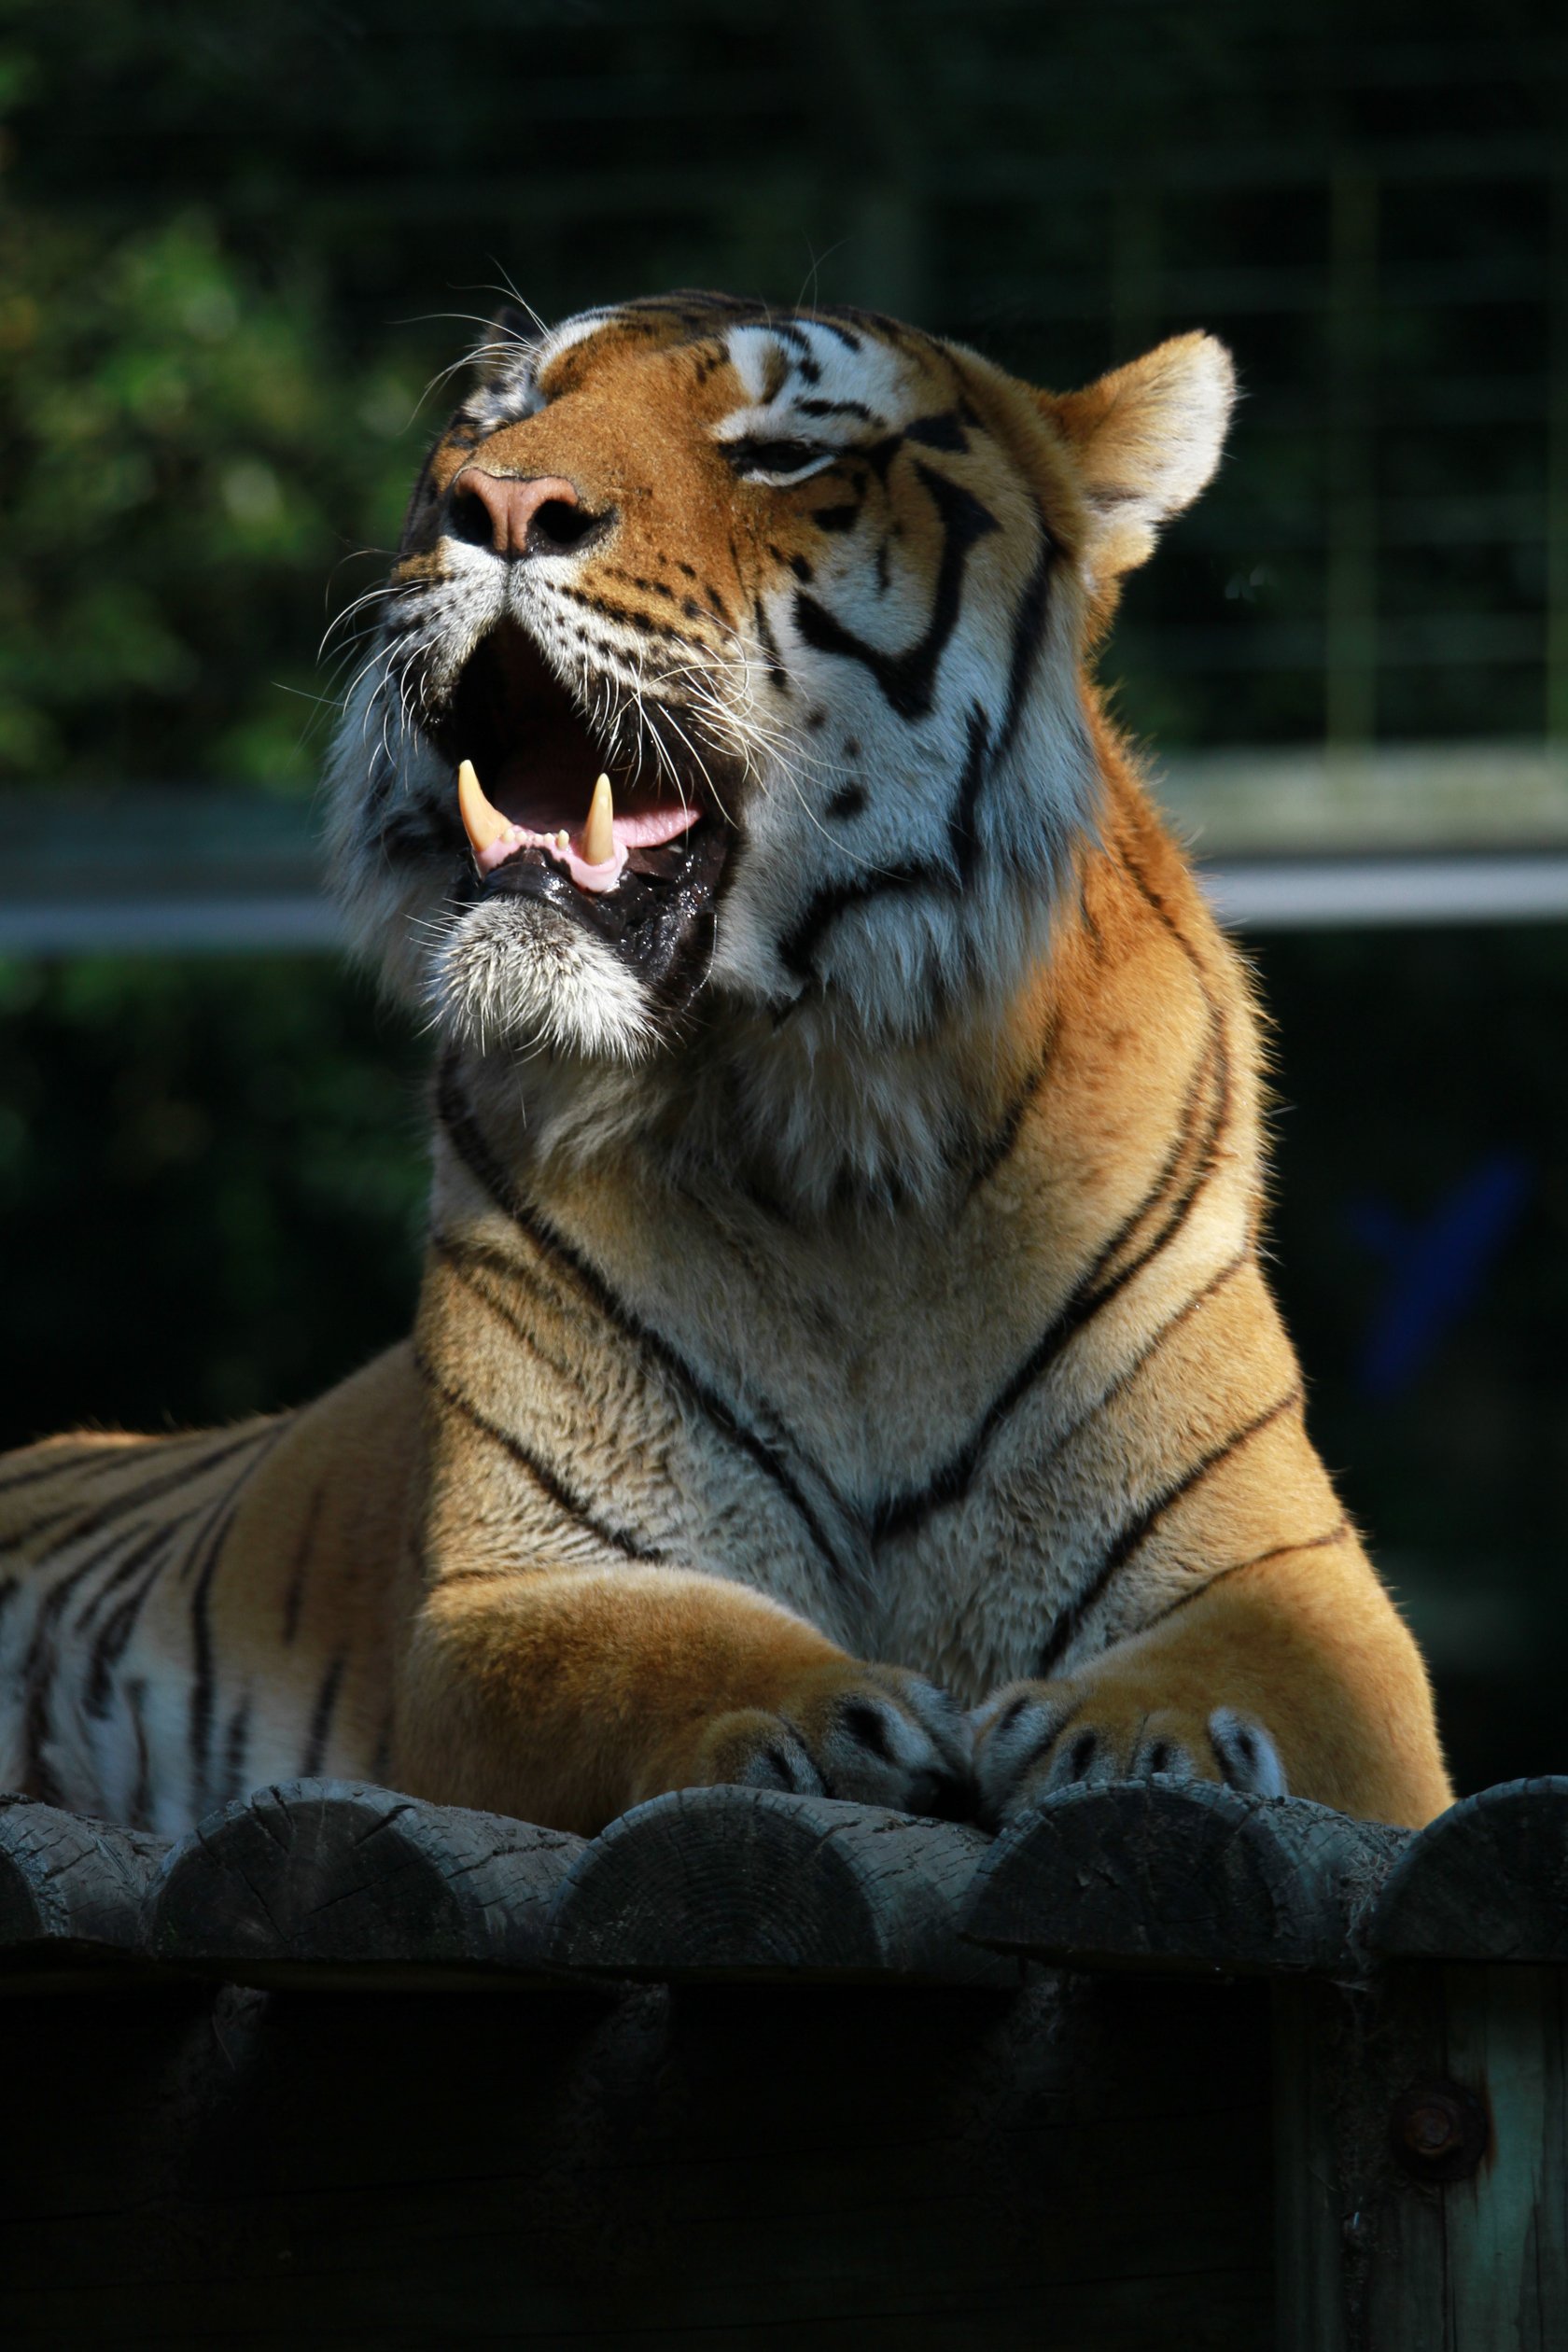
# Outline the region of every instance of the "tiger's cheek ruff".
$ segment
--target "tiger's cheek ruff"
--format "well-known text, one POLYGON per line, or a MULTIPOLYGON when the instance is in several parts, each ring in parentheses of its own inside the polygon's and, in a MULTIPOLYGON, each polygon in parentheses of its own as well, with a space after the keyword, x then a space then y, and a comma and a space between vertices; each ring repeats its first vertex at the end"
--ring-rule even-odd
POLYGON ((367 962, 378 968, 391 995, 415 1009, 424 1003, 433 925, 454 910, 463 885, 462 860, 466 847, 449 812, 450 790, 445 763, 427 743, 413 738, 400 748, 400 760, 382 743, 375 681, 360 685, 343 721, 328 775, 327 849, 332 886, 348 922, 351 948, 367 962), (372 810, 367 820, 366 767, 372 810))
MULTIPOLYGON (((1033 615, 1021 616, 1001 582, 982 581, 938 668, 931 709, 915 720, 900 715, 853 662, 803 642, 781 598, 774 629, 793 705, 827 715, 803 745, 794 772, 771 778, 748 812, 746 847, 736 864, 714 961, 714 977, 753 1002, 835 1007, 875 1036, 917 1037, 962 997, 1006 996, 1047 946, 1058 890, 1096 815, 1097 768, 1075 674, 1083 597, 1076 580, 1057 574, 1033 615), (847 819, 835 814, 847 783, 864 777, 847 819), (856 762, 847 771, 833 756, 847 741, 856 762), (1032 632, 1020 653, 1020 628, 1032 632)), ((1037 546, 1035 561, 1043 579, 1050 553, 1037 546)))

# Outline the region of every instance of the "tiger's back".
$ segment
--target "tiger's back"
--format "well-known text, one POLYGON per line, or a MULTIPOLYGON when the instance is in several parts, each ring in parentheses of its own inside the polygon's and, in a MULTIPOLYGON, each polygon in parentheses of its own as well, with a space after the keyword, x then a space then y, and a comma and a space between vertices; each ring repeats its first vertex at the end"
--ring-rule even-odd
POLYGON ((258 1782, 324 1772, 375 1778, 390 1757, 392 1609, 407 1539, 419 1437, 417 1389, 406 1346, 391 1351, 313 1407, 225 1428, 158 1437, 83 1433, 53 1439, 0 1460, 0 1685, 15 1695, 0 1715, 0 1785, 172 1835, 258 1782))

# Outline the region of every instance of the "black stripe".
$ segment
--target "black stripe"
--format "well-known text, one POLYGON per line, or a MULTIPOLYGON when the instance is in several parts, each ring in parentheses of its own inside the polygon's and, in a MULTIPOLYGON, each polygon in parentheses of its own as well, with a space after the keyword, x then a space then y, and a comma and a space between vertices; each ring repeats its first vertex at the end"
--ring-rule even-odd
POLYGON ((298 1631, 305 1586, 311 1562, 311 1554, 328 1487, 325 1479, 315 1490, 307 1505, 291 1562, 289 1579, 285 1600, 283 1622, 283 1639, 286 1646, 293 1644, 298 1631))
POLYGON ((1056 1436, 1047 1451, 1029 1465, 1036 1475, 1056 1461, 1135 1380, 1177 1332, 1194 1315, 1201 1310, 1230 1280, 1253 1260, 1250 1242, 1158 1325, 1099 1394, 1078 1417, 1056 1436))
POLYGON ((147 1689, 145 1679, 134 1678, 126 1686, 125 1700, 136 1745, 136 1776, 128 1809, 128 1817, 132 1827, 151 1829, 153 1822, 150 1752, 144 1712, 147 1689))
POLYGON ((1056 1021, 1053 1015, 1032 1071, 1015 1097, 1000 1123, 969 1170, 969 1180, 959 1210, 960 1216, 977 1193, 994 1177, 1012 1154, 1028 1113, 1036 1099, 1047 1075, 1056 1041, 1056 1021))
POLYGON ((920 637, 902 653, 890 654, 850 631, 818 599, 798 590, 793 598, 794 625, 813 650, 856 661, 870 672, 891 708, 906 721, 924 717, 931 708, 937 668, 959 617, 969 551, 982 539, 1000 527, 996 516, 970 491, 917 460, 916 470, 937 509, 944 529, 944 540, 930 619, 920 637))
POLYGON ((979 795, 990 765, 988 719, 977 704, 968 714, 966 759, 947 823, 946 860, 919 861, 862 875, 823 887, 814 895, 792 928, 778 942, 779 959, 803 982, 815 979, 815 958, 824 933, 842 913, 890 894, 915 894, 931 890, 957 897, 972 879, 978 854, 976 820, 979 795))
POLYGON ((1036 1099, 1044 1076, 1043 1063, 1018 1092, 978 1159, 973 1165, 961 1206, 966 1208, 977 1192, 989 1183, 1011 1155, 1019 1135, 1025 1115, 1036 1099))
POLYGON ((306 1749, 301 1771, 301 1778, 311 1779, 319 1776, 326 1755, 338 1698, 348 1658, 347 1648, 340 1648, 330 1660, 317 1696, 312 1716, 306 1749))
MULTIPOLYGON (((137 1573, 148 1556, 148 1546, 146 1542, 134 1545, 92 1591, 78 1613, 72 1630, 74 1635, 84 1635, 108 1599, 137 1573)), ((172 1540, 176 1531, 199 1514, 203 1505, 198 1503, 159 1522, 146 1532, 154 1543, 172 1540)), ((132 1535, 143 1531, 127 1531, 132 1535)))
POLYGON ((223 1780, 217 1801, 226 1805, 242 1794, 245 1786, 245 1768, 248 1751, 251 1707, 251 1695, 247 1690, 231 1716, 225 1742, 223 1780))
POLYGON ((1193 1589, 1179 1595, 1136 1629, 1140 1633, 1151 1630, 1232 1577, 1295 1555, 1337 1547, 1350 1539, 1351 1532, 1348 1521, 1342 1519, 1334 1528, 1315 1537, 1279 1545, 1244 1561, 1236 1562, 1207 1576, 1194 1579, 1193 1589))
POLYGON ((770 681, 781 692, 787 693, 792 691, 792 684, 768 615, 759 596, 753 599, 753 613, 758 634, 767 660, 770 681))
POLYGON ((72 1591, 96 1568, 116 1556, 123 1534, 119 1530, 53 1584, 38 1604, 27 1653, 18 1676, 22 1687, 23 1788, 45 1802, 61 1802, 63 1792, 47 1761, 44 1751, 51 1729, 50 1708, 57 1658, 55 1631, 72 1591))
POLYGON ((1043 511, 1037 509, 1040 533, 1040 547, 1035 565, 1014 618, 1007 698, 997 750, 999 760, 1010 750, 1016 735, 1036 660, 1043 640, 1054 547, 1043 511))
POLYGON ((980 792, 995 756, 990 746, 990 722, 982 707, 972 704, 966 721, 966 751, 958 791, 948 819, 948 850, 957 868, 959 887, 966 889, 973 879, 980 852, 976 819, 980 792))
POLYGON ((962 453, 968 450, 968 438, 957 411, 950 410, 915 419, 903 427, 904 440, 945 452, 962 453))
POLYGON ((789 319, 768 321, 770 329, 776 336, 790 343, 797 355, 792 364, 797 373, 807 383, 820 382, 821 370, 814 356, 809 339, 798 322, 789 319))
POLYGON ((824 813, 829 819, 836 821, 847 821, 862 813, 868 803, 868 794, 865 786, 856 780, 837 788, 826 804, 824 813))
POLYGON ((584 1502, 563 1484, 555 1473, 513 1434, 489 1419, 477 1406, 445 1382, 423 1352, 416 1349, 414 1360, 424 1381, 443 1401, 524 1468, 566 1518, 591 1533, 596 1540, 635 1561, 658 1561, 666 1557, 663 1550, 641 1543, 636 1536, 605 1524, 593 1515, 584 1502))
POLYGON ((404 804, 395 808, 381 822, 374 836, 377 849, 389 862, 418 865, 453 853, 464 838, 459 820, 443 802, 441 805, 421 807, 404 804))
POLYGON ((605 307, 595 333, 627 325, 631 314, 685 323, 704 321, 714 312, 736 314, 760 319, 765 315, 764 305, 758 298, 736 296, 710 288, 680 287, 661 294, 632 297, 605 307))
POLYGON ((1213 1167, 1216 1144, 1228 1103, 1228 1085, 1218 1085, 1206 1136, 1197 1154, 1193 1173, 1151 1243, 1112 1276, 1106 1273, 1131 1237, 1169 1195, 1193 1142, 1192 1123, 1220 1041, 1211 1041, 1191 1080, 1176 1136, 1152 1186, 1101 1248, 1037 1342, 987 1407, 969 1437, 922 1487, 884 1502, 876 1515, 877 1535, 903 1534, 936 1509, 959 1500, 966 1491, 991 1440, 1016 1406, 1054 1365, 1077 1334, 1174 1239, 1213 1167))
POLYGON ((441 1233, 431 1232, 428 1247, 460 1283, 491 1313, 497 1315, 535 1359, 566 1383, 581 1388, 580 1367, 550 1351, 542 1338, 503 1297, 493 1296, 476 1279, 474 1268, 483 1268, 510 1286, 518 1284, 522 1269, 501 1253, 472 1243, 458 1245, 441 1233))
MULTIPOLYGON (((814 959, 824 933, 842 913, 887 896, 919 894, 929 890, 952 890, 952 876, 946 868, 931 861, 912 861, 829 886, 815 893, 793 928, 779 940, 777 951, 781 961, 803 983, 816 978, 814 959)), ((797 1009, 797 1001, 791 1003, 790 1012, 797 1009)))
MULTIPOLYGON (((76 1518, 50 1550, 56 1553, 65 1546, 112 1524, 115 1519, 128 1515, 139 1503, 189 1483, 245 1447, 256 1443, 276 1425, 269 1421, 203 1456, 198 1463, 162 1471, 113 1495, 100 1506, 76 1518)), ((7 1540, 20 1546, 52 1526, 73 1519, 77 1506, 74 1502, 10 1533, 7 1540)), ((165 1442, 185 1446, 189 1440, 149 1441, 162 1458, 161 1449, 165 1442)), ((128 1466, 119 1462, 114 1467, 128 1466)))
POLYGON ((1075 1435, 1121 1393, 1192 1316, 1207 1305, 1236 1275, 1252 1263, 1252 1248, 1249 1241, 1205 1283, 1160 1323, 1107 1387, 1086 1414, 1064 1435, 1063 1442, 1075 1435))
POLYGON ((143 1567, 156 1545, 163 1547, 140 1580, 105 1618, 89 1652, 82 1676, 83 1703, 88 1714, 101 1720, 108 1715, 114 1696, 113 1672, 129 1645, 142 1610, 171 1559, 165 1540, 181 1521, 154 1530, 154 1547, 144 1547, 129 1564, 143 1567))
POLYGON ((704 640, 694 637, 669 623, 609 598, 554 583, 553 592, 601 619, 619 623, 635 630, 637 634, 669 641, 695 653, 705 653, 710 649, 704 640))
MULTIPOLYGON (((127 1460, 134 1458, 134 1449, 115 1448, 107 1458, 73 1450, 63 1446, 50 1462, 0 1480, 0 1498, 18 1491, 59 1477, 69 1470, 79 1470, 83 1476, 103 1475, 105 1471, 125 1466, 127 1460)), ((84 1450, 91 1446, 91 1438, 82 1441, 84 1450)))
POLYGON ((841 322, 840 318, 827 312, 813 311, 805 314, 811 323, 821 327, 833 335, 848 349, 858 353, 861 347, 861 340, 841 322))
POLYGON ((804 315, 816 323, 830 325, 835 321, 845 322, 864 333, 869 330, 897 349, 944 350, 935 338, 889 315, 871 309, 846 304, 816 305, 804 315))
POLYGON ((1149 881, 1125 843, 1120 843, 1118 852, 1122 868, 1189 962, 1211 1012, 1216 1014, 1206 966, 1192 943, 1149 881))
POLYGON ((211 1587, 245 1488, 262 1460, 292 1425, 294 1416, 285 1416, 270 1427, 267 1445, 245 1464, 209 1515, 203 1536, 181 1570, 182 1583, 194 1573, 189 1603, 193 1666, 189 1715, 189 1743, 193 1771, 192 1810, 205 1809, 215 1695, 215 1671, 210 1617, 211 1587))
MULTIPOLYGON (((740 1418, 737 1413, 665 1339, 629 1308, 549 1221, 521 1199, 496 1158, 458 1089, 455 1060, 449 1057, 442 1064, 438 1082, 438 1115, 457 1155, 497 1209, 528 1238, 546 1259, 561 1265, 615 1330, 658 1366, 687 1402, 701 1411, 731 1442, 741 1449, 790 1505, 840 1587, 851 1583, 850 1574, 777 1448, 740 1418)), ((817 1472, 835 1508, 847 1518, 847 1510, 821 1472, 817 1472)))
MULTIPOLYGON (((793 413, 806 416, 820 418, 836 415, 851 415, 868 423, 876 422, 870 408, 864 403, 855 399, 833 401, 819 398, 797 400, 793 405, 793 413)), ((962 444, 941 442, 932 445, 946 447, 962 444)), ((913 438, 913 428, 905 429, 913 438)))
POLYGON ((1079 907, 1081 920, 1090 944, 1091 950, 1097 961, 1102 961, 1104 955, 1104 939, 1100 927, 1088 903, 1085 876, 1081 873, 1079 880, 1079 907))
POLYGON ((1203 1455, 1127 1523, 1096 1570, 1057 1619, 1041 1653, 1035 1673, 1048 1678, 1116 1574, 1130 1561, 1162 1519, 1232 1455, 1301 1402, 1302 1391, 1298 1381, 1281 1398, 1203 1455))
POLYGON ((149 1437, 126 1444, 105 1445, 91 1433, 80 1433, 59 1442, 59 1449, 51 1462, 0 1480, 0 1499, 9 1492, 77 1470, 83 1478, 106 1475, 144 1461, 148 1450, 154 1449, 165 1460, 169 1451, 209 1441, 215 1433, 204 1429, 175 1436, 149 1437))
POLYGON ((1057 1353, 1177 1238, 1217 1163, 1217 1147, 1228 1119, 1231 1097, 1228 1050, 1223 1034, 1216 1039, 1212 1062, 1214 1092, 1204 1132, 1183 1184, 1169 1197, 1194 1139, 1189 1129, 1182 1133, 1162 1181, 1099 1253, 1090 1287, 1066 1309, 1059 1332, 1057 1353), (1113 1273, 1107 1270, 1144 1220, 1164 1207, 1165 1216, 1150 1240, 1113 1273))

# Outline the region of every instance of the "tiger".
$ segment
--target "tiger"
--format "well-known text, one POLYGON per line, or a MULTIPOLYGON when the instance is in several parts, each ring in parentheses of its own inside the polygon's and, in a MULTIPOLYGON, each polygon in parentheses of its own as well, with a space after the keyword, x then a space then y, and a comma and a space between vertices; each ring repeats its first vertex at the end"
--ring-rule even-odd
POLYGON ((1096 667, 1126 579, 1216 471, 1235 392, 1229 353, 1194 330, 1071 393, 1038 390, 971 348, 869 311, 684 291, 590 309, 553 328, 503 310, 472 356, 471 387, 421 469, 328 767, 329 853, 353 939, 435 1035, 429 1229, 413 1335, 311 1405, 196 1434, 60 1435, 0 1463, 2 1775, 38 1799, 175 1835, 261 1783, 341 1776, 586 1834, 664 1791, 728 1783, 1006 1827, 1058 1790, 1167 1775, 1419 1826, 1451 1801, 1424 1664, 1307 1434, 1302 1377, 1263 1270, 1265 1041, 1253 985, 1110 714, 1096 667))

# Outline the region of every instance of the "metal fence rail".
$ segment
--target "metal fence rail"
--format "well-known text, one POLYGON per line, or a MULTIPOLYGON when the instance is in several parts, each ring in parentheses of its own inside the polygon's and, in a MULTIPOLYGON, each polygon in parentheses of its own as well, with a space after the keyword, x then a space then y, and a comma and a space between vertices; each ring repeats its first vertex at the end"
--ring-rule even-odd
MULTIPOLYGON (((1224 919, 1243 931, 1556 920, 1568 917, 1568 754, 1527 744, 1477 744, 1359 752, 1246 750, 1168 763, 1155 781, 1168 810, 1197 853, 1205 881, 1224 919)), ((0 796, 0 953, 31 957, 89 953, 317 952, 341 944, 336 913, 325 892, 310 804, 205 788, 128 788, 97 795, 28 791, 0 796)))

